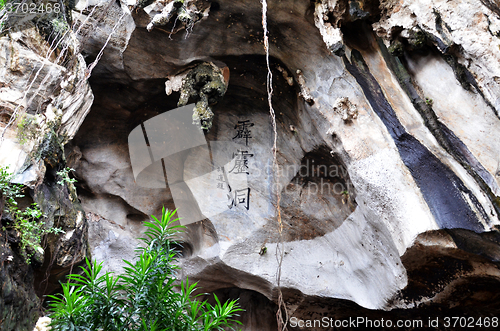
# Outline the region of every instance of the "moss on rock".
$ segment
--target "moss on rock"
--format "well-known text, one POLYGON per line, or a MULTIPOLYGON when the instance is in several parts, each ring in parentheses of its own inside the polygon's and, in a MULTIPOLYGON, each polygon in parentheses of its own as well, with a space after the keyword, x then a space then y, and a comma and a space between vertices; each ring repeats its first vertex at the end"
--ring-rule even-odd
POLYGON ((425 34, 420 28, 416 28, 409 31, 409 38, 407 39, 409 47, 413 50, 421 49, 422 48, 426 46, 427 39, 425 34))
POLYGON ((54 168, 62 161, 64 161, 64 152, 58 136, 52 128, 45 135, 43 139, 35 153, 35 159, 44 161, 46 165, 54 168))
POLYGON ((182 106, 187 105, 190 100, 196 103, 193 115, 193 120, 194 124, 199 124, 203 129, 208 130, 211 128, 214 114, 212 109, 224 95, 227 90, 227 83, 224 78, 223 71, 212 63, 204 62, 191 69, 182 82, 181 93, 178 106, 182 106))
POLYGON ((404 47, 403 43, 399 40, 398 41, 397 39, 392 41, 390 46, 388 49, 389 53, 394 56, 402 56, 404 52, 404 47))

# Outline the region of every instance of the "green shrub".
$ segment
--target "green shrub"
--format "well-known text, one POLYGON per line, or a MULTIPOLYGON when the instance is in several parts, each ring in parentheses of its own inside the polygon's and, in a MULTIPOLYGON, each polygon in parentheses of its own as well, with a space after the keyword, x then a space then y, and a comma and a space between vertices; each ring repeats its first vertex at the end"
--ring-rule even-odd
POLYGON ((212 305, 205 301, 197 301, 193 294, 196 289, 196 283, 190 285, 187 280, 180 285, 180 291, 175 291, 175 270, 179 268, 174 264, 177 252, 174 247, 175 243, 172 239, 183 227, 171 225, 178 219, 171 219, 175 212, 171 212, 163 208, 161 221, 154 217, 152 222, 144 222, 148 228, 142 241, 146 245, 137 248, 137 261, 133 263, 123 260, 127 264, 122 275, 116 276, 109 272, 101 274, 102 263, 91 262, 87 261, 87 268, 82 267, 83 275, 71 274, 67 283, 62 284, 62 294, 49 296, 52 300, 49 304, 53 330, 82 330, 89 331, 99 330, 114 331, 123 330, 154 331, 166 330, 173 331, 218 330, 242 323, 233 319, 241 309, 235 300, 222 304, 215 295, 216 304, 212 305))
POLYGON ((19 208, 16 199, 24 197, 23 190, 23 185, 13 184, 11 182, 13 175, 8 171, 8 167, 0 167, 0 191, 5 202, 4 210, 8 212, 11 217, 15 222, 11 227, 17 231, 20 237, 20 242, 21 254, 24 255, 26 262, 29 263, 31 259, 36 253, 43 263, 43 256, 44 252, 41 243, 43 235, 50 233, 59 233, 64 231, 58 228, 53 228, 47 229, 44 222, 41 219, 43 215, 36 202, 29 207, 22 209, 19 208))

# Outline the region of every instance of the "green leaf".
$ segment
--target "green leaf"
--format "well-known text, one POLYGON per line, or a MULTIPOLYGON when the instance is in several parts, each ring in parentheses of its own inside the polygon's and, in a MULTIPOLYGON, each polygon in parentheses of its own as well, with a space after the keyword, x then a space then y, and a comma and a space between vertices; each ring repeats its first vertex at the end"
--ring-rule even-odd
POLYGON ((176 252, 173 248, 173 237, 184 228, 173 224, 179 219, 172 219, 176 211, 169 211, 163 208, 161 220, 152 216, 152 221, 143 223, 147 229, 143 241, 147 246, 137 249, 138 255, 134 262, 123 260, 125 266, 121 275, 115 276, 110 272, 102 273, 103 262, 90 261, 86 258, 86 266, 81 268, 81 274, 68 275, 68 281, 62 284, 63 292, 59 295, 49 296, 49 308, 53 322, 54 330, 87 330, 120 331, 124 330, 143 331, 162 331, 169 330, 182 331, 217 330, 241 323, 233 319, 241 310, 235 301, 230 301, 223 304, 214 296, 216 303, 213 307, 205 301, 196 300, 203 294, 195 295, 198 283, 190 284, 188 278, 180 283, 180 293, 173 290, 176 279, 174 270, 178 268, 175 264, 176 252))

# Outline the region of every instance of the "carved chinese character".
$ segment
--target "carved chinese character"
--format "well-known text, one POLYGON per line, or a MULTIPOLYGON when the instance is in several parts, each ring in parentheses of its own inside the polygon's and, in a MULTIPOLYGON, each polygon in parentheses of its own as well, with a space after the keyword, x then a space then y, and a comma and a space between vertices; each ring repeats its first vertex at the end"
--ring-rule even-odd
POLYGON ((233 206, 242 205, 248 210, 249 210, 250 195, 250 187, 245 189, 236 190, 227 195, 228 199, 231 202, 228 206, 229 209, 232 209, 233 206))
POLYGON ((233 167, 229 172, 229 173, 238 174, 242 173, 249 174, 248 169, 248 157, 253 157, 254 155, 247 152, 249 151, 238 150, 238 153, 233 153, 233 158, 235 158, 235 163, 233 167))
POLYGON ((248 145, 248 139, 252 138, 251 136, 251 132, 248 128, 254 126, 254 123, 250 123, 249 119, 244 121, 238 121, 238 124, 235 125, 235 129, 237 130, 237 133, 235 137, 233 137, 233 141, 235 139, 245 139, 245 143, 247 147, 248 145))

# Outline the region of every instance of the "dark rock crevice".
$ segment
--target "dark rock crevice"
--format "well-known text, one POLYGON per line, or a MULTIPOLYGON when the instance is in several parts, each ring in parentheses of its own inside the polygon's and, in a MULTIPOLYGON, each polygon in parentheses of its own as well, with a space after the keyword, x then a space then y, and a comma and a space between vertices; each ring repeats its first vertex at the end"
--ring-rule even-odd
MULTIPOLYGON (((42 315, 42 302, 35 292, 35 276, 36 270, 40 267, 25 262, 25 254, 20 253, 19 237, 14 235, 3 229, 0 233, 0 324, 1 330, 24 331, 31 330, 39 316, 42 315)), ((2 226, 5 226, 8 220, 2 217, 2 226)))
POLYGON ((462 229, 449 229, 428 232, 420 235, 413 246, 403 255, 402 260, 407 270, 409 277, 409 282, 406 288, 398 295, 400 299, 409 304, 419 302, 420 307, 433 307, 438 306, 462 309, 470 309, 470 315, 475 316, 478 306, 485 306, 489 307, 479 316, 494 316, 500 301, 500 292, 491 289, 498 287, 498 281, 499 255, 498 236, 498 232, 488 232, 481 234, 462 229), (452 244, 445 248, 436 244, 446 242, 452 244), (481 251, 477 248, 482 247, 481 251))
POLYGON ((496 0, 481 0, 481 3, 497 15, 500 16, 500 5, 498 1, 496 0))
POLYGON ((488 219, 483 208, 474 195, 453 172, 417 140, 412 136, 408 134, 398 119, 392 107, 386 99, 377 81, 371 74, 359 51, 352 49, 350 63, 344 55, 343 59, 347 69, 356 79, 362 88, 373 109, 385 124, 397 147, 404 163, 409 169, 420 188, 440 228, 459 227, 480 232, 485 230, 471 206, 465 200, 463 194, 467 195, 484 219, 488 219))
POLYGON ((346 165, 337 155, 332 155, 330 148, 322 145, 305 154, 302 158, 298 172, 282 192, 282 216, 286 221, 284 227, 285 241, 308 240, 324 235, 334 230, 343 223, 356 207, 356 191, 350 180, 346 165))
POLYGON ((88 223, 73 185, 63 181, 63 185, 56 183, 62 180, 57 173, 58 168, 52 168, 47 164, 46 180, 35 189, 35 199, 45 216, 46 227, 52 227, 61 229, 63 233, 53 234, 48 234, 44 239, 45 258, 42 267, 36 272, 35 285, 35 290, 40 297, 47 294, 51 294, 60 289, 60 282, 64 280, 66 275, 72 272, 80 272, 79 266, 85 264, 85 258, 91 258, 88 249, 88 223))
MULTIPOLYGON (((469 92, 479 94, 484 101, 492 111, 496 117, 500 118, 498 111, 491 102, 485 95, 482 89, 478 84, 476 78, 470 70, 463 64, 459 60, 464 52, 462 46, 455 44, 449 37, 452 30, 442 19, 440 13, 434 10, 436 29, 440 35, 439 37, 423 30, 419 25, 410 31, 410 36, 407 38, 402 37, 399 31, 394 31, 389 49, 389 53, 393 56, 399 58, 399 61, 405 65, 405 57, 409 56, 413 53, 423 54, 430 53, 437 54, 444 59, 453 71, 457 80, 464 89, 469 92)), ((385 48, 381 40, 377 40, 381 48, 385 48)), ((384 55, 389 62, 394 62, 394 60, 388 60, 385 54, 384 55)), ((388 63, 393 66, 395 63, 388 63)), ((392 67, 391 70, 397 70, 392 67)))
MULTIPOLYGON (((439 120, 432 108, 432 101, 425 98, 417 83, 412 78, 407 69, 406 57, 411 56, 411 54, 396 56, 390 54, 380 38, 378 41, 378 45, 383 56, 389 68, 396 77, 400 85, 406 93, 412 102, 416 110, 420 113, 425 124, 441 146, 471 175, 486 194, 500 217, 500 198, 493 193, 492 188, 496 190, 498 186, 494 178, 483 166, 469 150, 465 145, 446 125, 439 120)), ((451 55, 447 55, 449 60, 447 62, 453 67, 450 61, 455 65, 465 70, 451 55)), ((465 83, 474 85, 477 92, 481 93, 474 81, 461 83, 463 82, 457 78, 463 87, 465 83)), ((456 76, 458 72, 454 69, 456 76)))

